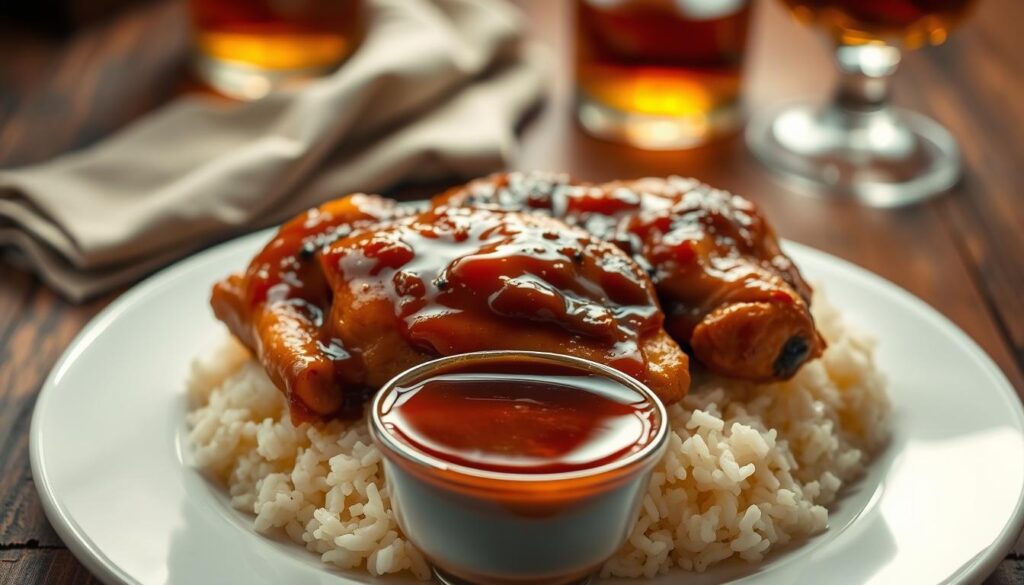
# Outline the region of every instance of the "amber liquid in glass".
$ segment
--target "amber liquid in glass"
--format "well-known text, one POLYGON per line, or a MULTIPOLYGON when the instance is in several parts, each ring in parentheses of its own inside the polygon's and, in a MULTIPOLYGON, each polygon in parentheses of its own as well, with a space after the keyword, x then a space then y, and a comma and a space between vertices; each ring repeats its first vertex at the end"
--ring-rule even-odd
POLYGON ((635 0, 613 3, 582 0, 577 4, 576 61, 581 123, 594 134, 646 148, 682 148, 699 145, 718 135, 733 131, 741 120, 738 112, 742 62, 747 36, 750 6, 746 0, 709 0, 680 3, 669 0, 635 0))
POLYGON ((974 0, 784 0, 799 20, 822 27, 832 35, 837 43, 849 45, 888 42, 899 42, 904 48, 913 49, 926 44, 937 45, 945 42, 949 31, 963 19, 974 0))
POLYGON ((198 59, 197 69, 201 77, 216 88, 236 97, 260 97, 284 80, 320 74, 330 70, 343 61, 357 46, 362 30, 362 2, 358 0, 189 0, 198 59))

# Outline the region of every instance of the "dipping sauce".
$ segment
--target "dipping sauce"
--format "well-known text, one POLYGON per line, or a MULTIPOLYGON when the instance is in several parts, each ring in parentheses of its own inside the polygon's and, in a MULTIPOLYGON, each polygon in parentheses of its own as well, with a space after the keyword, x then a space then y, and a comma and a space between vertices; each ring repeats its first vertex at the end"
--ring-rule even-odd
POLYGON ((404 536, 421 551, 442 583, 568 585, 592 576, 625 542, 634 525, 653 467, 661 458, 667 445, 666 410, 655 394, 638 380, 606 365, 564 354, 521 351, 486 351, 449 356, 410 368, 384 385, 374 399, 369 431, 381 453, 395 518, 404 536))
POLYGON ((646 397, 614 380, 562 366, 526 362, 510 364, 492 364, 487 371, 443 372, 413 384, 396 388, 393 402, 384 405, 381 416, 385 428, 417 449, 445 461, 482 470, 529 474, 560 473, 602 466, 641 450, 655 435, 654 406, 646 397))

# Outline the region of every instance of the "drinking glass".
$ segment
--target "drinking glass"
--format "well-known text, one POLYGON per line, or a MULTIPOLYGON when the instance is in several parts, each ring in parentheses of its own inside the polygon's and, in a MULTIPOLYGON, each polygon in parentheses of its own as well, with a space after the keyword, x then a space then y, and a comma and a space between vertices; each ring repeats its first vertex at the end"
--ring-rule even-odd
POLYGON ((737 129, 742 121, 739 99, 742 61, 746 43, 750 9, 749 0, 578 0, 576 4, 576 49, 577 119, 588 132, 598 137, 647 149, 678 149, 698 146, 737 129))
POLYGON ((239 99, 257 99, 284 85, 328 73, 345 60, 358 44, 362 31, 363 8, 361 0, 189 0, 195 47, 194 70, 203 81, 221 93, 239 99))
POLYGON ((747 128, 747 142, 753 153, 770 169, 817 194, 851 198, 871 206, 892 207, 910 204, 945 192, 957 182, 961 173, 960 153, 955 140, 945 128, 926 116, 890 105, 891 80, 900 63, 902 51, 944 42, 950 29, 964 17, 973 0, 783 0, 797 20, 820 26, 835 42, 835 60, 841 77, 829 104, 798 103, 786 105, 755 116, 747 128))

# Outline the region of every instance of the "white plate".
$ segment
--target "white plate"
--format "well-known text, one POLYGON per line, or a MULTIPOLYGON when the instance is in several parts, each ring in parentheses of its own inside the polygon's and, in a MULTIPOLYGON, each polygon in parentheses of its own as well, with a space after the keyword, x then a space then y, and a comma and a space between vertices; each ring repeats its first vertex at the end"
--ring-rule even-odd
MULTIPOLYGON (((221 492, 190 467, 186 442, 184 382, 193 355, 213 346, 225 333, 208 308, 209 288, 215 280, 244 266, 270 234, 261 232, 220 246, 168 268, 125 294, 94 319, 70 346, 45 383, 34 412, 31 430, 31 464, 47 517, 76 557, 104 582, 151 585, 408 582, 412 579, 372 579, 364 573, 334 571, 298 546, 265 538, 252 531, 250 518, 229 508, 221 492)), ((692 584, 738 580, 765 583, 955 583, 979 581, 993 569, 1010 548, 1024 521, 1024 414, 1012 387, 990 359, 961 331, 926 304, 883 279, 829 255, 798 245, 786 247, 811 281, 823 283, 830 298, 854 324, 879 338, 878 362, 888 378, 895 407, 892 443, 830 513, 830 528, 821 535, 773 555, 758 567, 737 562, 686 578, 692 584)), ((679 582, 678 572, 655 580, 666 583, 679 582)))

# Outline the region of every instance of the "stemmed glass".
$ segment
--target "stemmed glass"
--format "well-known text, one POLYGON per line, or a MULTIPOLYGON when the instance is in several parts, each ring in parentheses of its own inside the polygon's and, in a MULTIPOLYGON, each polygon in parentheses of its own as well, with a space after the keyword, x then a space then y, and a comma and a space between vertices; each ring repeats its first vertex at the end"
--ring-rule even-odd
POLYGON ((833 39, 840 79, 829 104, 798 103, 785 105, 755 116, 748 125, 746 136, 750 149, 767 167, 807 190, 820 195, 851 198, 871 206, 892 207, 910 204, 945 192, 957 182, 961 173, 960 153, 955 140, 943 126, 926 116, 890 105, 891 80, 900 62, 903 50, 944 42, 950 28, 963 18, 973 0, 783 0, 797 19, 823 27, 833 39))

